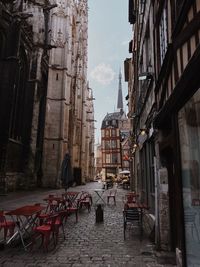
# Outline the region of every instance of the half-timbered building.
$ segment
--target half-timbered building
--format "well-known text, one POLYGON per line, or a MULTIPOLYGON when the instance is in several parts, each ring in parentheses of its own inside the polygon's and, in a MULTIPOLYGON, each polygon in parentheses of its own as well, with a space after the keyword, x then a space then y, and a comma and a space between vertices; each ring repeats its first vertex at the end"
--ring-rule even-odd
POLYGON ((176 256, 177 266, 200 266, 199 252, 200 244, 200 226, 199 222, 200 202, 200 115, 200 76, 198 75, 200 62, 200 1, 176 0, 155 1, 129 0, 129 22, 133 24, 134 34, 132 45, 132 58, 126 65, 128 75, 129 86, 129 112, 132 117, 133 166, 136 179, 135 189, 140 193, 141 201, 145 201, 150 207, 150 213, 154 214, 155 224, 155 239, 157 247, 163 250, 173 251, 176 256), (145 130, 142 138, 141 131, 145 130), (131 67, 132 75, 128 71, 131 67))
POLYGON ((104 179, 110 176, 114 177, 119 174, 120 171, 124 169, 129 170, 129 146, 128 149, 125 141, 129 138, 129 121, 123 109, 122 87, 121 82, 122 76, 120 72, 119 77, 119 83, 118 92, 117 105, 118 111, 112 113, 108 113, 103 120, 101 128, 101 139, 102 161, 102 173, 104 179))
POLYGON ((162 165, 167 171, 167 179, 169 198, 169 221, 170 227, 169 240, 171 249, 176 250, 178 258, 182 253, 183 257, 183 264, 186 266, 196 266, 200 265, 200 259, 198 251, 200 247, 200 226, 198 222, 200 205, 199 197, 200 189, 200 103, 200 78, 199 74, 200 56, 200 1, 195 1, 155 1, 155 29, 156 69, 155 67, 156 79, 155 94, 157 106, 157 113, 154 123, 154 127, 159 130, 157 145, 158 156, 162 165))

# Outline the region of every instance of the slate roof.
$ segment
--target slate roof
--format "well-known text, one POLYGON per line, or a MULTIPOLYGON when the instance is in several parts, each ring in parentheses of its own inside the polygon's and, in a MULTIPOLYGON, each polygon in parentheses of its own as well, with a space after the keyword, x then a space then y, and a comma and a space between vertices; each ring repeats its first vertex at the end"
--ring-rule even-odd
POLYGON ((115 128, 118 128, 118 121, 121 120, 125 119, 125 114, 123 110, 119 111, 121 112, 107 113, 107 114, 103 120, 102 123, 101 129, 103 129, 111 126, 115 128), (113 124, 114 119, 116 122, 116 124, 113 124), (107 122, 109 123, 106 123, 107 122))

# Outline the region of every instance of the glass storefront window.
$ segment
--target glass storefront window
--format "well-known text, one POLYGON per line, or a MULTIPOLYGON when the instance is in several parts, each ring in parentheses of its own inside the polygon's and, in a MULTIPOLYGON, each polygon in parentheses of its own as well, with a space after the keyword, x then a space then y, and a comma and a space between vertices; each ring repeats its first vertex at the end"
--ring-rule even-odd
POLYGON ((180 145, 181 155, 183 195, 184 216, 185 230, 186 249, 187 267, 195 267, 200 266, 200 200, 200 88, 179 112, 178 115, 179 131, 180 145))

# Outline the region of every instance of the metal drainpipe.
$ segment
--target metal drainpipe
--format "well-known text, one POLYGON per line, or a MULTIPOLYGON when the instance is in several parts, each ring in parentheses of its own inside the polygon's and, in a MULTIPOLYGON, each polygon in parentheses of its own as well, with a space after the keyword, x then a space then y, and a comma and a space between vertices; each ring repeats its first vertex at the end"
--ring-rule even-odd
POLYGON ((130 168, 130 187, 131 191, 134 191, 134 183, 133 178, 134 180, 133 173, 133 158, 131 158, 130 162, 129 160, 130 168))
POLYGON ((159 225, 159 207, 158 203, 159 205, 158 190, 158 178, 157 165, 156 158, 154 155, 154 169, 155 185, 155 242, 157 250, 159 247, 160 234, 159 225))
MULTIPOLYGON (((80 148, 79 161, 81 172, 81 177, 82 175, 83 177, 82 168, 82 154, 83 140, 82 136, 84 124, 83 126, 83 108, 84 102, 83 98, 84 96, 83 91, 83 87, 81 86, 82 99, 81 104, 82 105, 81 108, 82 109, 81 116, 81 126, 80 131, 81 139, 80 148)), ((81 183, 82 181, 82 177, 81 178, 81 183)))

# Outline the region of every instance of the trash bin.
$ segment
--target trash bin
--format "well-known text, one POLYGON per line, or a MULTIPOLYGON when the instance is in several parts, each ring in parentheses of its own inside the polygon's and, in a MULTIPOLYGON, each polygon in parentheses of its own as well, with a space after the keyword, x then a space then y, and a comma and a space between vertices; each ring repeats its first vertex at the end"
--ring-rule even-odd
POLYGON ((104 222, 103 221, 104 219, 103 216, 104 218, 103 213, 103 209, 101 204, 98 204, 95 212, 96 218, 96 223, 104 222))

